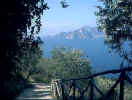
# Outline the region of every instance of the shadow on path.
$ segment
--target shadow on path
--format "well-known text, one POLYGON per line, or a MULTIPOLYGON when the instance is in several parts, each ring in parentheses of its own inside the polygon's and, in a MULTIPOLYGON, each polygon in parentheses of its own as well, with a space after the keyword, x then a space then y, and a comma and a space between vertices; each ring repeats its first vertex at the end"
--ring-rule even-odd
POLYGON ((50 86, 43 83, 33 83, 33 88, 26 89, 15 99, 18 100, 53 100, 52 96, 51 95, 51 87, 50 86))

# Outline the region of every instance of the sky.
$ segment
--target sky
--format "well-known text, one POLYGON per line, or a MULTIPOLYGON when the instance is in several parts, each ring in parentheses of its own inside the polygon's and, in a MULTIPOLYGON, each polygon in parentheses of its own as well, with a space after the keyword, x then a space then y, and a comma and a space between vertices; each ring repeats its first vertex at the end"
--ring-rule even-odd
POLYGON ((101 5, 99 4, 101 3, 96 0, 66 0, 67 2, 70 6, 66 8, 62 8, 60 2, 62 0, 46 0, 50 9, 44 12, 44 16, 43 14, 41 21, 42 19, 42 25, 40 35, 41 36, 55 35, 61 32, 66 32, 74 30, 87 25, 92 27, 96 27, 96 15, 95 17, 94 13, 97 9, 96 10, 96 5, 101 5))

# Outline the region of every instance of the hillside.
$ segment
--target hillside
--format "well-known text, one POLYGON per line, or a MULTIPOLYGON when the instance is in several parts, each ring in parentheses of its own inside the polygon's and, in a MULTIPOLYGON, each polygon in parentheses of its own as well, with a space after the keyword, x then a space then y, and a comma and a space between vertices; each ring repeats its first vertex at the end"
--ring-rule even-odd
POLYGON ((101 71, 114 68, 118 68, 120 64, 121 60, 121 59, 117 54, 113 52, 111 53, 110 54, 109 49, 104 43, 104 33, 98 32, 96 28, 87 26, 85 26, 70 32, 62 32, 54 36, 41 37, 44 42, 44 45, 43 43, 42 47, 44 51, 44 56, 50 57, 51 55, 51 50, 56 47, 60 47, 63 46, 67 47, 76 48, 83 50, 86 55, 88 55, 90 61, 95 70, 93 71, 101 71))

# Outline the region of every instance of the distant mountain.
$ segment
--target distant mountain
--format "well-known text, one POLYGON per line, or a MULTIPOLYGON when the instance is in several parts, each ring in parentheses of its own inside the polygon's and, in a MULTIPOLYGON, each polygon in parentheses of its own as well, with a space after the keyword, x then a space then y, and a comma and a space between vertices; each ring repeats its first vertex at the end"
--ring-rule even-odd
POLYGON ((93 28, 86 26, 84 27, 83 27, 72 32, 64 33, 63 32, 63 37, 64 35, 65 39, 77 39, 84 40, 87 39, 85 40, 90 39, 94 39, 99 37, 103 37, 105 35, 103 33, 99 32, 98 32, 96 28, 93 28))
POLYGON ((87 54, 92 65, 94 70, 96 71, 100 71, 114 68, 118 68, 120 64, 121 60, 121 59, 115 52, 109 53, 109 49, 107 47, 104 43, 104 33, 100 32, 98 32, 97 28, 93 27, 85 26, 71 32, 62 32, 54 36, 52 36, 42 37, 43 41, 44 41, 44 45, 42 47, 44 51, 44 55, 47 56, 51 56, 50 51, 55 47, 60 47, 62 46, 76 48, 83 50, 85 54, 87 54))
POLYGON ((70 40, 77 39, 81 40, 94 39, 104 37, 104 33, 100 32, 98 32, 97 28, 93 27, 85 26, 81 28, 73 31, 71 32, 62 32, 54 36, 49 36, 45 38, 57 38, 58 40, 58 38, 70 40))

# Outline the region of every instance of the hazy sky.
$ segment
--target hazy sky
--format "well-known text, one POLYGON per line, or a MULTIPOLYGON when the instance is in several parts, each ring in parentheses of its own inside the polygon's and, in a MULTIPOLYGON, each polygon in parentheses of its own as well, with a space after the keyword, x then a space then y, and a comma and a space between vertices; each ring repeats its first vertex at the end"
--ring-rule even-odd
POLYGON ((81 27, 87 25, 93 27, 97 26, 96 25, 96 16, 94 14, 95 11, 97 10, 95 6, 100 4, 101 3, 96 1, 98 0, 66 0, 70 6, 67 8, 62 8, 60 2, 62 0, 46 0, 50 9, 45 12, 43 18, 42 16, 42 21, 41 36, 46 35, 54 35, 60 32, 66 31, 70 31, 81 27))

